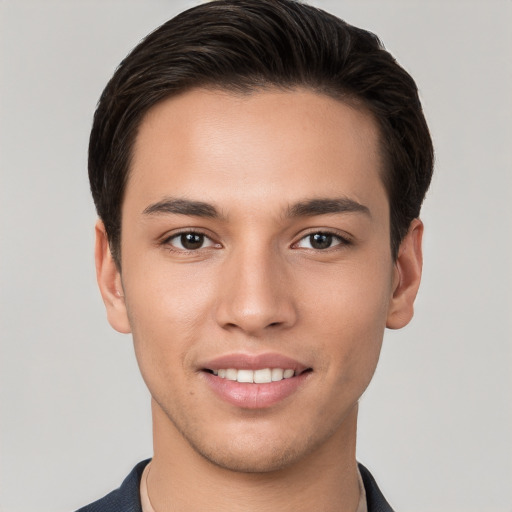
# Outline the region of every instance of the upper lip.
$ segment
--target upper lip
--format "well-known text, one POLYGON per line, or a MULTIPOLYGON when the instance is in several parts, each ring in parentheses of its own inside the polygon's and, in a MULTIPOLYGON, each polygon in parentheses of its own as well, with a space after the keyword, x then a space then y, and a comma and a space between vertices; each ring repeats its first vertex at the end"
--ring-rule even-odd
POLYGON ((201 368, 205 370, 213 370, 234 368, 237 369, 248 369, 255 370, 267 368, 272 368, 293 369, 297 375, 310 367, 298 361, 278 353, 264 353, 260 354, 238 353, 232 353, 219 356, 202 364, 201 368))

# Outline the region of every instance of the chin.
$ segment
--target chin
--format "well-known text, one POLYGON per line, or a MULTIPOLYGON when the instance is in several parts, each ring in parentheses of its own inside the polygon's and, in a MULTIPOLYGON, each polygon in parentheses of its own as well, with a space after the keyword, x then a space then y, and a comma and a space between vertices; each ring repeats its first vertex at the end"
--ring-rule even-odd
POLYGON ((297 449, 298 447, 289 447, 277 446, 273 443, 268 443, 264 446, 260 443, 252 443, 246 439, 242 442, 238 443, 231 443, 227 446, 223 448, 217 447, 213 450, 211 446, 192 446, 196 452, 209 462, 220 468, 230 471, 240 473, 268 473, 282 470, 295 464, 304 457, 309 450, 297 449))
POLYGON ((232 472, 245 473, 268 473, 290 469, 308 460, 312 454, 322 450, 322 446, 332 450, 331 443, 335 429, 321 428, 312 429, 310 425, 298 423, 296 427, 262 423, 257 421, 250 425, 246 424, 241 428, 211 428, 201 436, 186 436, 189 446, 204 459, 216 466, 232 472))
POLYGON ((274 414, 257 411, 247 411, 229 419, 213 413, 202 415, 197 414, 197 408, 193 406, 176 407, 177 402, 159 402, 153 397, 153 421, 156 441, 167 439, 165 446, 175 445, 193 458, 199 457, 204 462, 231 472, 251 474, 276 472, 297 467, 307 461, 311 462, 315 455, 340 449, 355 442, 355 428, 357 421, 357 402, 351 406, 335 412, 312 410, 310 414, 299 414, 288 411, 278 411, 274 414), (186 410, 189 414, 178 414, 186 410))

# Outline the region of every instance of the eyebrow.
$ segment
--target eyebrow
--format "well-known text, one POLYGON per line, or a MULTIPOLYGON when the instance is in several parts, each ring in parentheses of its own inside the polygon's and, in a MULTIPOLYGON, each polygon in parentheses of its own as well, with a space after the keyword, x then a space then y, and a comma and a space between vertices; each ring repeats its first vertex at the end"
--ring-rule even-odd
MULTIPOLYGON (((348 213, 361 213, 371 216, 369 208, 349 198, 342 197, 340 198, 314 198, 298 202, 290 206, 286 212, 286 217, 304 217, 329 214, 348 213)), ((143 215, 173 214, 209 218, 220 218, 221 216, 217 209, 212 205, 206 202, 177 198, 164 198, 164 199, 150 205, 143 210, 143 215)))
POLYGON ((339 198, 315 198, 299 202, 292 205, 288 208, 287 217, 293 217, 312 216, 329 214, 346 213, 362 213, 371 217, 369 208, 352 199, 343 197, 339 198))
POLYGON ((185 199, 169 198, 165 198, 165 199, 150 205, 144 209, 143 214, 147 215, 162 214, 173 214, 211 218, 216 218, 220 217, 219 213, 215 207, 208 203, 200 201, 194 201, 185 199))

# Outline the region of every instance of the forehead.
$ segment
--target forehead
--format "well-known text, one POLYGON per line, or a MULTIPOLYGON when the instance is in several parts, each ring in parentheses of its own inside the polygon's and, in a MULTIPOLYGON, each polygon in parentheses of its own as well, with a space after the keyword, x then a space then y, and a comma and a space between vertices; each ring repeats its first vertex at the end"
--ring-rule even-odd
POLYGON ((379 133, 373 117, 368 113, 325 95, 302 89, 290 91, 267 90, 248 94, 236 94, 226 91, 195 89, 163 101, 152 108, 142 120, 134 146, 132 162, 124 203, 137 203, 140 209, 166 195, 198 199, 220 204, 221 208, 233 207, 261 209, 263 199, 268 206, 283 206, 307 197, 349 196, 360 202, 381 201, 387 209, 387 201, 380 177, 379 133))

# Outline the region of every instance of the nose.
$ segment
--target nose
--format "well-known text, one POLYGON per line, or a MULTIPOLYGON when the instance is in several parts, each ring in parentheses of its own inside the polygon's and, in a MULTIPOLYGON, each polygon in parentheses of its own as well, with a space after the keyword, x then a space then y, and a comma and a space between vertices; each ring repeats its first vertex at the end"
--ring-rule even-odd
POLYGON ((282 258, 268 249, 255 250, 246 249, 235 252, 225 260, 222 275, 222 280, 217 297, 216 320, 223 329, 243 331, 247 335, 257 337, 278 329, 285 329, 294 325, 297 319, 297 313, 292 297, 292 289, 290 281, 287 277, 286 265, 282 258))

